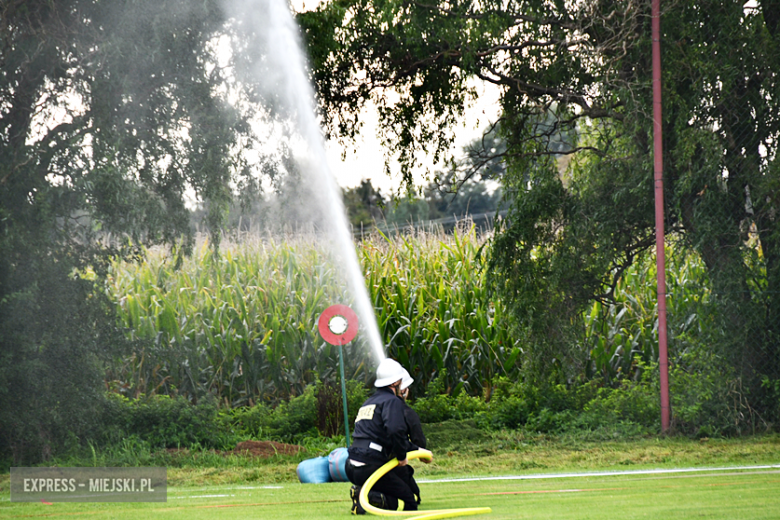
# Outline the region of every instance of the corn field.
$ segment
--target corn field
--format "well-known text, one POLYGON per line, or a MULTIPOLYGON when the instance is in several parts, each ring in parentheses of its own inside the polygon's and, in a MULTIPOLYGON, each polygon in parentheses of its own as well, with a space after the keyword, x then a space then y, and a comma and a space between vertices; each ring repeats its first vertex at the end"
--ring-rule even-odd
MULTIPOLYGON (((174 270, 174 261, 162 251, 147 251, 143 262, 114 264, 107 289, 117 304, 120 322, 137 346, 136 350, 115 363, 108 376, 115 390, 129 394, 178 393, 195 398, 209 391, 230 407, 282 399, 302 393, 307 384, 336 378, 338 351, 323 341, 317 331, 317 317, 333 303, 350 303, 350 294, 328 266, 326 249, 312 237, 297 237, 280 241, 249 238, 223 245, 218 256, 203 242, 196 253, 174 270)), ((512 372, 521 350, 511 342, 500 304, 490 301, 476 254, 485 239, 472 230, 449 235, 424 232, 390 239, 380 234, 371 236, 357 246, 388 354, 408 366, 421 387, 439 375, 446 376, 448 388, 456 392, 463 386, 476 393, 496 375, 512 372)), ((346 378, 370 382, 373 370, 367 343, 360 337, 345 347, 346 378)))
MULTIPOLYGON (((311 236, 277 240, 246 237, 225 244, 217 256, 205 242, 175 270, 174 261, 163 251, 147 251, 142 263, 115 263, 106 289, 117 303, 118 319, 136 345, 134 351, 115 361, 107 376, 113 389, 129 395, 162 393, 179 394, 195 399, 207 393, 215 394, 226 406, 239 406, 262 402, 274 403, 299 394, 315 380, 336 381, 338 370, 338 350, 324 342, 317 332, 317 318, 330 304, 352 302, 346 286, 338 280, 329 264, 326 249, 311 236)), ((524 347, 513 337, 511 323, 501 302, 491 296, 478 255, 487 238, 472 229, 458 229, 452 234, 419 231, 390 238, 376 233, 356 245, 387 353, 408 368, 417 382, 411 389, 420 396, 434 379, 451 395, 463 391, 473 395, 488 395, 496 376, 521 379, 524 347)), ((615 288, 612 302, 596 302, 583 314, 583 341, 589 358, 582 377, 614 385, 627 378, 639 378, 638 364, 657 361, 657 316, 654 257, 649 254, 626 271, 615 288)), ((700 310, 708 297, 705 269, 698 257, 676 255, 668 251, 669 328, 678 356, 696 345, 702 327, 700 310)), ((344 348, 346 378, 371 383, 373 366, 366 341, 360 336, 344 348)))
POLYGON ((516 376, 522 348, 513 340, 501 301, 491 299, 484 271, 476 257, 484 241, 473 232, 456 232, 451 235, 442 235, 420 232, 410 235, 398 235, 392 240, 371 240, 363 243, 361 251, 368 284, 371 288, 379 323, 390 355, 408 368, 418 383, 413 390, 419 391, 435 378, 441 376, 446 390, 454 394, 465 388, 470 394, 479 394, 490 385, 494 377, 500 375, 516 376))

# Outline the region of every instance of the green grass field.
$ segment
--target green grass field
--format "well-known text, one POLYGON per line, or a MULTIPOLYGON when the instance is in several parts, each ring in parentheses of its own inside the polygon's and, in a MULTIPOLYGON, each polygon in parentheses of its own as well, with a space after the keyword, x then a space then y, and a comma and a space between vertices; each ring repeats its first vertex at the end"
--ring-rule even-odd
MULTIPOLYGON (((465 482, 421 482, 424 509, 472 507, 492 507, 493 513, 479 518, 492 519, 656 519, 775 519, 780 517, 780 468, 749 470, 723 470, 691 473, 565 476, 544 475, 543 479, 469 481, 465 482)), ((111 518, 120 519, 155 518, 196 520, 213 518, 228 519, 260 518, 277 520, 318 518, 325 519, 347 518, 349 514, 348 483, 308 485, 286 483, 270 485, 236 485, 169 488, 167 503, 116 504, 74 503, 34 504, 10 503, 8 493, 1 497, 0 518, 111 518)))
MULTIPOLYGON (((414 463, 423 498, 422 509, 491 507, 494 513, 473 518, 554 520, 577 519, 780 519, 780 434, 728 439, 691 439, 684 437, 653 437, 611 441, 525 435, 519 432, 487 432, 469 429, 468 422, 425 425, 431 441, 435 441, 435 461, 431 464, 414 463), (698 468, 695 472, 646 473, 676 468, 698 468), (511 480, 483 480, 502 476, 522 476, 511 480), (775 466, 761 469, 719 469, 757 466, 775 466), (470 481, 444 482, 467 477, 470 481)), ((0 518, 158 518, 167 520, 228 519, 345 519, 349 517, 348 483, 305 485, 297 483, 295 468, 300 458, 280 455, 266 461, 208 454, 189 454, 168 468, 168 503, 53 503, 10 503, 9 473, 0 474, 0 518)))

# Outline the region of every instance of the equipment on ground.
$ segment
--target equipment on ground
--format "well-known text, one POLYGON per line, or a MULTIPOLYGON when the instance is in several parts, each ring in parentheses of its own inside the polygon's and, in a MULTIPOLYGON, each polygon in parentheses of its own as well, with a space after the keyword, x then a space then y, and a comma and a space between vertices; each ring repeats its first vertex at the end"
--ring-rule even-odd
POLYGON ((346 474, 346 462, 348 458, 348 452, 347 448, 341 447, 342 448, 337 448, 330 453, 328 457, 328 467, 331 479, 334 482, 348 482, 349 480, 346 474))
POLYGON ((348 455, 347 448, 341 447, 333 450, 327 457, 323 456, 305 460, 299 463, 296 471, 300 482, 307 484, 315 484, 331 482, 348 482, 345 466, 348 455))
POLYGON ((329 471, 329 462, 327 457, 316 457, 318 458, 309 459, 302 461, 297 467, 296 471, 300 482, 306 484, 316 484, 330 482, 331 478, 329 471))

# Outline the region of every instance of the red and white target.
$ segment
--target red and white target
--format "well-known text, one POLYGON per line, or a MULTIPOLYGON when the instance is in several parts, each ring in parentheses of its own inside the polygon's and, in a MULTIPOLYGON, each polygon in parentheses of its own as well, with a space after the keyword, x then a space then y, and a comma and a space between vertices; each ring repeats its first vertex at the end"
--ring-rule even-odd
POLYGON ((323 312, 318 321, 318 329, 323 339, 330 344, 335 345, 344 345, 353 340, 357 333, 358 329, 358 318, 354 311, 348 306, 337 304, 329 307, 323 312))

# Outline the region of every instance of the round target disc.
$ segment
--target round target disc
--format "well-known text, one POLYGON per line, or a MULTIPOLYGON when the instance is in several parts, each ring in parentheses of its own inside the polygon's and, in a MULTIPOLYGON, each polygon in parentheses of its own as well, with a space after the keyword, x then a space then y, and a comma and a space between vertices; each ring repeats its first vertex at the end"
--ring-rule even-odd
POLYGON ((318 321, 318 329, 323 339, 330 344, 335 345, 344 345, 353 340, 357 333, 358 329, 358 319, 356 314, 349 306, 338 304, 329 307, 323 312, 318 321))

